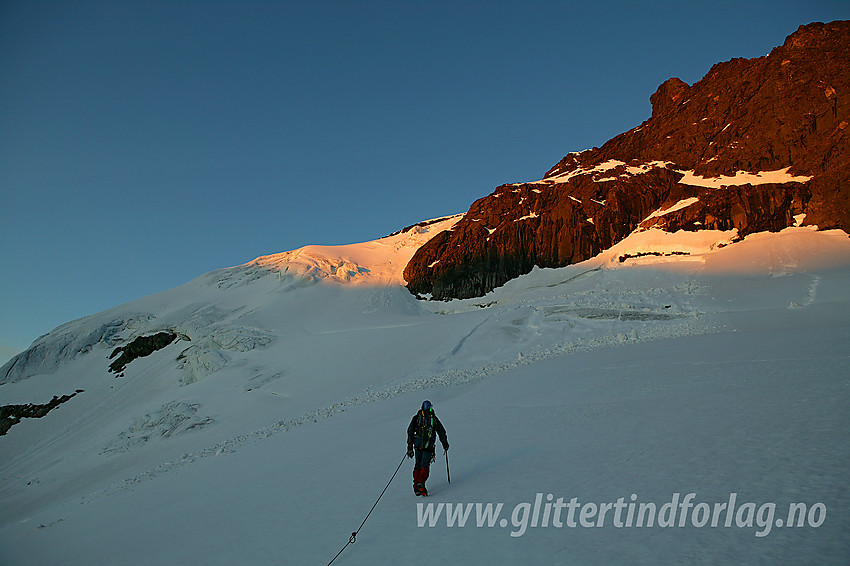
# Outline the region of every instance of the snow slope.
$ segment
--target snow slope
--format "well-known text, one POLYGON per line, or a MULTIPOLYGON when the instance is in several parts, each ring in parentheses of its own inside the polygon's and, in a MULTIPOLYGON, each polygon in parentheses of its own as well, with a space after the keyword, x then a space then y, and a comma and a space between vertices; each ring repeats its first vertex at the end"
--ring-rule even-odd
POLYGON ((306 246, 297 250, 258 258, 248 265, 278 270, 282 277, 290 274, 316 281, 328 279, 346 283, 384 285, 406 285, 402 274, 416 250, 438 233, 451 228, 462 218, 463 213, 421 223, 399 232, 374 241, 340 246, 306 246))
POLYGON ((41 419, 25 419, 0 440, 0 564, 326 564, 348 541, 403 458, 406 423, 424 398, 430 398, 449 432, 452 482, 447 484, 444 456, 433 465, 429 499, 416 499, 410 488, 410 461, 406 461, 357 538, 334 564, 398 564, 426 551, 430 559, 452 564, 578 563, 848 563, 850 514, 846 480, 849 458, 850 239, 842 232, 795 228, 776 234, 755 234, 733 244, 735 233, 641 231, 591 261, 559 269, 536 269, 481 298, 443 303, 416 300, 399 285, 403 258, 439 230, 450 229, 457 216, 370 243, 336 247, 312 246, 203 276, 185 285, 60 327, 40 340, 24 361, 37 375, 6 365, 0 404, 47 402, 51 396, 85 390, 41 419), (696 527, 689 518, 682 527, 616 527, 612 510, 600 521, 599 504, 618 501, 662 504, 694 492, 693 504, 727 502, 733 492, 743 513, 730 525, 696 527), (182 337, 163 349, 129 363, 121 378, 106 372, 113 347, 166 328, 182 337), (586 527, 555 527, 551 504, 559 499, 597 506, 586 527), (449 526, 444 515, 418 526, 428 504, 472 505, 466 524, 449 526), (788 503, 805 503, 810 512, 801 528, 763 523, 774 501, 776 518, 786 518, 788 503), (474 504, 504 504, 493 526, 476 527, 474 504))

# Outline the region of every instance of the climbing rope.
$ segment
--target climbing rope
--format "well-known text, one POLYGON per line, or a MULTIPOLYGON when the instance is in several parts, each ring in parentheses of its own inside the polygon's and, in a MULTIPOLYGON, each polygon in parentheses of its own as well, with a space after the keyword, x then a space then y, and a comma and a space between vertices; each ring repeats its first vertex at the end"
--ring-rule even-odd
POLYGON ((357 534, 358 534, 385 492, 401 467, 407 455, 405 454, 385 487, 356 531, 352 532, 348 541, 340 550, 328 564, 327 566, 329 566, 338 558, 348 545, 355 543, 357 534))

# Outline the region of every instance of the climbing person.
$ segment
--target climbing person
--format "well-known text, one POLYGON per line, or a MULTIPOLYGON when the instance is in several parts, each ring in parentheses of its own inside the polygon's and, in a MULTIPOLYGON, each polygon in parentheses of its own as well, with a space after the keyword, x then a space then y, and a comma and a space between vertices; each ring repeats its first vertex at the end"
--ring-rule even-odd
POLYGON ((433 407, 430 401, 426 400, 422 403, 421 408, 413 417, 407 430, 407 458, 415 458, 413 472, 414 493, 418 496, 428 496, 425 483, 428 478, 430 465, 435 458, 435 443, 438 435, 445 452, 449 447, 445 429, 434 413, 433 407))

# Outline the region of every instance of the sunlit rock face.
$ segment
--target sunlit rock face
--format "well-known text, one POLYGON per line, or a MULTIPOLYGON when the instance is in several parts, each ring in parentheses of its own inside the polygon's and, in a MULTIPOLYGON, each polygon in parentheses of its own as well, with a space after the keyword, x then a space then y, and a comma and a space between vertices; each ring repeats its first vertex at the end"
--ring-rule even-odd
POLYGON ((440 233, 417 251, 403 272, 410 292, 442 300, 480 296, 535 267, 560 267, 590 258, 639 229, 658 227, 668 230, 737 229, 740 235, 801 225, 850 230, 850 160, 848 156, 850 105, 850 21, 803 25, 767 56, 717 63, 701 80, 690 86, 677 78, 668 79, 651 97, 652 117, 599 147, 567 155, 538 181, 504 185, 474 203, 453 229, 440 233))

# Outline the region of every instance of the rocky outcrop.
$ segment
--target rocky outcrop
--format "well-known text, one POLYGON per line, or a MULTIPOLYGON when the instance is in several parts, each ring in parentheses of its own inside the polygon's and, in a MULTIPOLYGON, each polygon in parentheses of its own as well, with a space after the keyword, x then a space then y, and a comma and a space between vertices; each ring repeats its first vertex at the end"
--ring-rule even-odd
POLYGON ((704 78, 690 86, 676 77, 664 82, 650 98, 653 114, 647 121, 597 148, 567 155, 539 181, 499 186, 492 194, 475 202, 453 229, 439 234, 417 251, 403 273, 411 292, 439 299, 476 297, 535 267, 559 267, 591 258, 640 227, 658 227, 668 230, 737 229, 740 236, 764 230, 779 230, 797 223, 850 230, 850 130, 850 21, 804 25, 764 58, 732 60, 714 65, 704 78), (741 177, 745 173, 769 172, 773 175, 741 177))
POLYGON ((50 402, 43 404, 18 404, 8 405, 0 407, 0 436, 5 435, 12 426, 21 422, 22 418, 41 418, 58 406, 74 397, 79 393, 85 392, 79 389, 70 395, 54 396, 50 402))
POLYGON ((176 333, 169 331, 164 331, 148 336, 140 336, 135 339, 126 345, 115 349, 110 356, 110 359, 117 357, 109 366, 109 371, 121 375, 127 364, 140 357, 145 357, 167 346, 179 337, 176 333))
POLYGON ((722 191, 704 192, 693 205, 649 219, 642 224, 643 228, 657 227, 669 232, 684 230, 694 231, 702 229, 719 230, 726 231, 736 229, 740 237, 752 233, 768 231, 778 231, 795 224, 795 218, 804 213, 805 205, 810 199, 810 192, 804 184, 797 183, 748 185, 726 187, 722 191))

